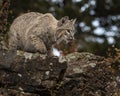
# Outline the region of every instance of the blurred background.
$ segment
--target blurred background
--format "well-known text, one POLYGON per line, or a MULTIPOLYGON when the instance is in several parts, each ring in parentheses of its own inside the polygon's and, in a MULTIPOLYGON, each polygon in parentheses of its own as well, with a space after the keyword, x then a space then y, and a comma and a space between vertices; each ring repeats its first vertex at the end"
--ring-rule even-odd
POLYGON ((15 18, 20 15, 27 12, 36 11, 34 12, 48 13, 48 12, 53 14, 57 19, 59 19, 64 16, 69 16, 71 20, 72 19, 77 18, 77 21, 75 25, 76 29, 75 36, 76 40, 70 44, 67 45, 63 47, 59 46, 65 53, 69 53, 73 51, 86 52, 90 52, 98 55, 105 56, 105 57, 108 56, 109 49, 113 46, 116 48, 120 49, 120 0, 0 0, 0 4, 1 8, 0 13, 0 25, 1 23, 0 32, 1 34, 5 34, 8 32, 9 28, 10 25, 15 18), (6 27, 7 25, 7 29, 6 27))

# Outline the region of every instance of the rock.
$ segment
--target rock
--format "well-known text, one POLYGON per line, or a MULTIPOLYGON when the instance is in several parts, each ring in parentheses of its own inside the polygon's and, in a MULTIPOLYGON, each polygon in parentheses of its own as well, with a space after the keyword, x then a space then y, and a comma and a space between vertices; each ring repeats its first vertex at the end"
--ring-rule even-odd
POLYGON ((116 80, 116 76, 112 68, 112 63, 109 62, 105 60, 105 58, 91 54, 92 53, 85 53, 87 52, 80 53, 76 52, 74 53, 69 54, 64 58, 68 58, 66 60, 69 62, 67 66, 66 72, 65 73, 64 78, 61 85, 60 86, 58 92, 57 91, 56 96, 63 96, 64 93, 64 96, 120 96, 120 89, 118 77, 116 80))
POLYGON ((2 49, 5 47, 0 47, 0 96, 52 96, 120 96, 120 85, 119 87, 120 80, 119 75, 119 71, 116 71, 113 67, 112 68, 113 64, 104 58, 90 53, 84 52, 80 53, 76 52, 74 52, 63 57, 62 58, 54 57, 43 56, 38 53, 32 54, 34 53, 30 53, 19 51, 18 50, 17 55, 10 54, 6 49, 2 49))
MULTIPOLYGON (((11 57, 9 57, 7 56, 7 51, 5 51, 6 54, 3 56, 2 54, 0 57, 0 66, 3 66, 1 67, 0 68, 0 84, 3 86, 0 86, 0 88, 3 88, 6 92, 8 95, 5 96, 9 96, 9 93, 12 91, 8 92, 8 89, 18 91, 14 93, 16 94, 20 91, 21 92, 27 94, 27 93, 32 94, 30 93, 37 94, 33 96, 37 96, 38 93, 39 95, 44 93, 46 91, 48 95, 50 93, 48 89, 53 88, 55 87, 60 80, 62 80, 65 71, 67 67, 67 63, 66 62, 62 63, 60 63, 57 57, 48 57, 42 58, 41 55, 31 54, 30 53, 31 57, 29 58, 25 58, 27 57, 25 56, 29 57, 29 53, 26 54, 28 55, 24 55, 27 53, 17 54, 16 56, 12 62, 12 63, 6 62, 6 59, 8 62, 11 57), (7 64, 9 63, 9 67, 5 64, 7 64)), ((0 50, 1 53, 3 54, 4 50, 0 50)), ((32 95, 24 95, 26 96, 30 96, 32 95)), ((18 94, 17 96, 19 96, 18 94)), ((20 96, 22 96, 21 94, 20 96)))
POLYGON ((24 92, 17 90, 19 91, 11 89, 0 88, 0 96, 40 96, 40 95, 32 93, 28 93, 24 92))

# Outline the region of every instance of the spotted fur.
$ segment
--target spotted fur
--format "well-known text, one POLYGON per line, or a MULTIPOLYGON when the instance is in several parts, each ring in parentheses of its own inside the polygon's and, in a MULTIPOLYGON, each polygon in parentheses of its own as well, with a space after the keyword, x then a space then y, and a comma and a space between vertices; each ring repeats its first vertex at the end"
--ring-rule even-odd
POLYGON ((43 54, 47 53, 50 49, 51 51, 52 46, 57 43, 58 44, 63 41, 69 42, 69 41, 74 39, 74 27, 75 19, 73 20, 69 20, 69 18, 67 16, 62 18, 59 20, 58 20, 50 13, 43 14, 41 13, 35 12, 31 12, 22 15, 16 18, 13 22, 10 28, 9 35, 9 50, 13 50, 20 49, 29 52, 39 52, 43 54))

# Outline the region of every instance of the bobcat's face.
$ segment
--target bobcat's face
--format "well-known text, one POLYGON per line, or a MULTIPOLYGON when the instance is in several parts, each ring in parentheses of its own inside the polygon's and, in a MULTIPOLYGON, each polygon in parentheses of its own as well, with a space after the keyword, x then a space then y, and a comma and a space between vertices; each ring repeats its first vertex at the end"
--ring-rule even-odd
POLYGON ((58 33, 60 34, 57 35, 58 40, 62 39, 63 40, 67 43, 73 40, 74 40, 74 34, 75 30, 70 28, 71 29, 63 29, 59 30, 62 31, 58 33))
POLYGON ((73 40, 74 40, 75 27, 74 26, 76 19, 72 20, 68 20, 68 17, 63 17, 62 20, 59 20, 58 25, 56 36, 57 40, 64 41, 67 43, 73 40))

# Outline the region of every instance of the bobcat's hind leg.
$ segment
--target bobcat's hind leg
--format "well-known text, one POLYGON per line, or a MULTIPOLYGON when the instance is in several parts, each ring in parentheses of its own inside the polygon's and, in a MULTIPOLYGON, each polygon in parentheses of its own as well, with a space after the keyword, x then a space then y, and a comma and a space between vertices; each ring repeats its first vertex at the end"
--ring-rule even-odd
POLYGON ((10 51, 16 51, 17 49, 17 39, 13 36, 8 39, 9 44, 8 42, 8 47, 10 51))
POLYGON ((34 35, 31 35, 30 37, 32 42, 31 42, 34 46, 36 50, 42 54, 46 54, 47 53, 47 49, 43 41, 44 40, 42 40, 38 37, 34 35))
POLYGON ((10 67, 10 64, 13 63, 15 58, 17 54, 17 40, 14 36, 10 36, 12 37, 9 37, 8 42, 8 51, 5 57, 5 63, 7 67, 10 67))

